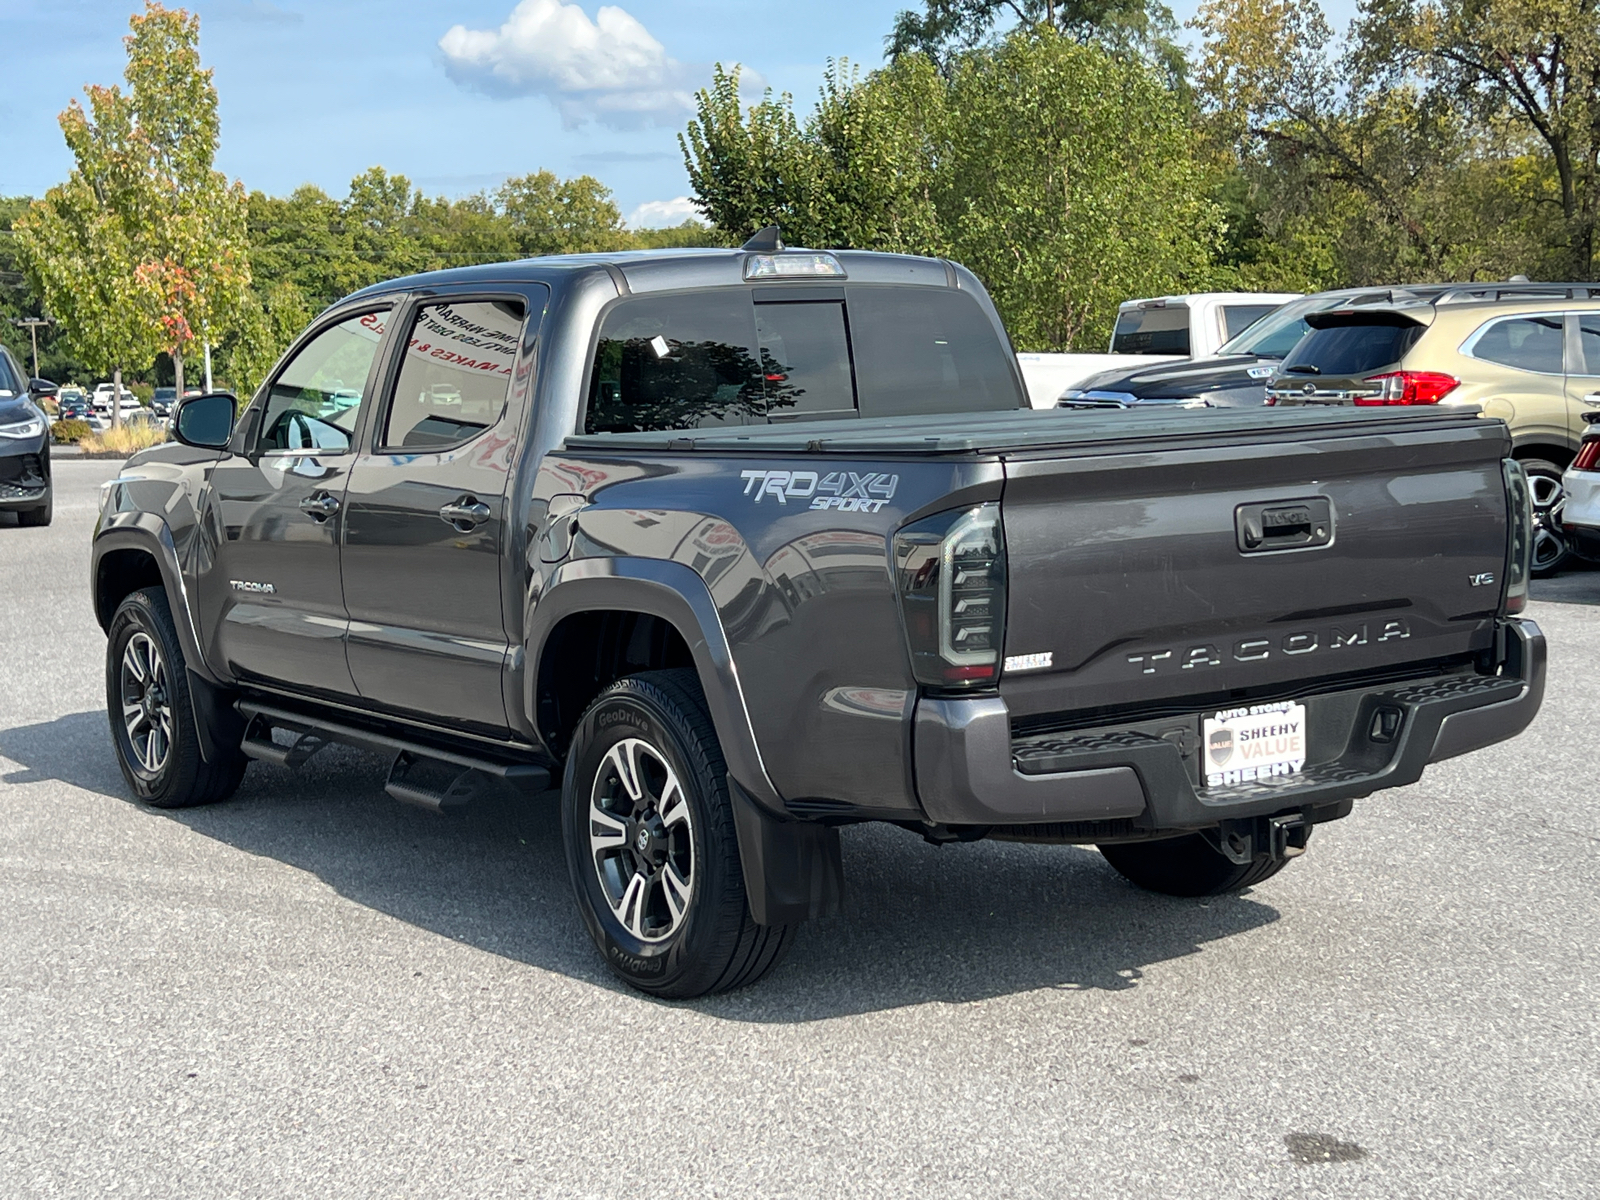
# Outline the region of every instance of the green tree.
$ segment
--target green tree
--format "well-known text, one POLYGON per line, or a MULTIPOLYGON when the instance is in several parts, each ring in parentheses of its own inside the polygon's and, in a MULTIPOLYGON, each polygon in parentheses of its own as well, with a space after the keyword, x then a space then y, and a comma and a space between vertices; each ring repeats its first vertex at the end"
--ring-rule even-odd
POLYGON ((681 141, 697 205, 732 240, 776 221, 791 244, 951 255, 973 268, 987 285, 1018 344, 1033 350, 1102 344, 1120 299, 1207 285, 1215 278, 1211 255, 1222 234, 1220 209, 1206 197, 1207 169, 1197 154, 1184 100, 1156 70, 1133 58, 1079 43, 1046 27, 1026 27, 991 46, 963 52, 943 75, 923 55, 907 55, 862 79, 845 69, 830 70, 815 111, 803 125, 786 96, 742 107, 736 73, 718 69, 681 141))
POLYGON ((1549 155, 1552 187, 1544 198, 1560 206, 1566 250, 1565 271, 1579 278, 1592 278, 1600 211, 1600 3, 1595 0, 1367 0, 1355 25, 1353 64, 1384 87, 1413 87, 1426 102, 1452 108, 1477 129, 1492 132, 1498 124, 1510 125, 1520 150, 1534 144, 1549 155))
POLYGON ((1197 156, 1184 102, 1157 72, 1136 61, 1042 30, 1015 33, 995 49, 964 55, 951 80, 936 202, 955 257, 975 271, 991 291, 1016 344, 1027 349, 1083 349, 1105 345, 1118 302, 1130 297, 1202 289, 1214 283, 1213 256, 1222 231, 1219 209, 1206 197, 1207 170, 1197 156))
POLYGON ((1203 37, 1196 76, 1200 110, 1221 178, 1215 190, 1230 215, 1222 259, 1244 285, 1310 290, 1341 285, 1505 276, 1519 272, 1567 274, 1571 261, 1551 250, 1563 240, 1544 181, 1552 179, 1534 139, 1504 109, 1474 108, 1455 87, 1436 86, 1419 70, 1425 57, 1404 47, 1415 31, 1389 0, 1370 0, 1348 38, 1336 38, 1313 0, 1215 0, 1202 6, 1194 24, 1203 37))
POLYGON ((222 359, 228 380, 235 393, 246 399, 254 393, 283 352, 311 319, 314 310, 298 287, 289 280, 261 289, 252 289, 247 296, 238 322, 222 352, 222 359))
POLYGON ((904 10, 897 15, 892 31, 884 40, 890 60, 909 54, 923 54, 944 69, 951 70, 964 52, 988 43, 998 29, 1009 21, 1022 28, 1041 26, 1076 41, 1120 53, 1138 55, 1161 70, 1176 87, 1182 88, 1187 66, 1182 48, 1177 41, 1177 25, 1169 8, 1158 0, 924 0, 922 11, 904 10))
POLYGON ((728 70, 717 64, 710 87, 697 92, 697 114, 678 138, 697 206, 713 226, 739 242, 766 224, 779 223, 796 244, 829 245, 835 241, 823 230, 817 208, 820 166, 814 147, 803 135, 788 94, 774 98, 769 88, 761 102, 746 109, 740 95, 740 69, 728 70))
POLYGON ((547 169, 507 180, 494 195, 495 208, 508 222, 517 257, 606 251, 632 248, 632 241, 609 189, 588 174, 563 181, 547 169))

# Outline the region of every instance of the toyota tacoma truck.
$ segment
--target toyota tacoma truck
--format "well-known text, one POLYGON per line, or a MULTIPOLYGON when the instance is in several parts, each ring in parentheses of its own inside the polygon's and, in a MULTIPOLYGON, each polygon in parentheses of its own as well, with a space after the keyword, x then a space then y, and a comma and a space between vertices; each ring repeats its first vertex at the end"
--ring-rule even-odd
POLYGON ((1359 797, 1417 780, 1427 765, 1514 736, 1535 716, 1544 686, 1545 641, 1521 612, 1527 595, 1528 492, 1503 424, 1441 409, 1031 412, 1003 328, 977 279, 953 263, 873 253, 785 251, 769 230, 744 248, 540 259, 415 276, 363 290, 324 312, 295 342, 243 410, 224 392, 184 399, 170 444, 136 454, 104 489, 92 550, 93 603, 107 637, 109 731, 130 789, 156 807, 213 803, 233 793, 251 759, 293 769, 330 742, 382 752, 394 798, 447 813, 491 789, 560 793, 562 836, 579 913, 609 966, 630 985, 664 997, 692 997, 751 983, 773 967, 805 920, 839 911, 841 826, 889 821, 939 844, 984 839, 1094 845, 1133 884, 1178 896, 1217 894, 1261 882, 1305 850, 1314 825, 1345 816, 1359 797))

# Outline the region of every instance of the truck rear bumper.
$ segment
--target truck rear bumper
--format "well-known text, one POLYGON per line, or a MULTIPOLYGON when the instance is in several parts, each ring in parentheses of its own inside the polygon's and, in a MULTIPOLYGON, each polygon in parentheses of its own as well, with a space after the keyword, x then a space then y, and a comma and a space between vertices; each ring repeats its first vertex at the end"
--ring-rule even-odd
POLYGON ((914 717, 913 752, 918 798, 929 821, 950 825, 1084 824, 1086 840, 1092 840, 1096 823, 1115 822, 1132 832, 1207 828, 1225 820, 1333 805, 1418 780, 1427 764, 1476 750, 1519 734, 1536 716, 1544 690, 1546 652, 1543 635, 1531 620, 1505 621, 1505 651, 1498 675, 1452 674, 1330 694, 1334 714, 1349 732, 1342 753, 1295 774, 1218 788, 1197 788, 1178 744, 1147 732, 1117 729, 1041 735, 1013 740, 1010 714, 1003 698, 919 699, 914 717), (1370 736, 1384 710, 1391 710, 1385 741, 1370 736))

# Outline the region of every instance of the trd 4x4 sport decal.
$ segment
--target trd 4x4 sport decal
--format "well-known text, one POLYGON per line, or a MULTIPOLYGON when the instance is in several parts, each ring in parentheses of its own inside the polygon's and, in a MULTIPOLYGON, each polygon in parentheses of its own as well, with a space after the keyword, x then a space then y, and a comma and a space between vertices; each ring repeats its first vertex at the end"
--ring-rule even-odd
POLYGON ((744 495, 753 497, 758 504, 768 496, 785 505, 792 499, 810 501, 809 508, 817 510, 878 512, 895 496, 899 475, 877 473, 833 472, 820 476, 816 471, 758 470, 743 470, 740 477, 745 481, 744 495))

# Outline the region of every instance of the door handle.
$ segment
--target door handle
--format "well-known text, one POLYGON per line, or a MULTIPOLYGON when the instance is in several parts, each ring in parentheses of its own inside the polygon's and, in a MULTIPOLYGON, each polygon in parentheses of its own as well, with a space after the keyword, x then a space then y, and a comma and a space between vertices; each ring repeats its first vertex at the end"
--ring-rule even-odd
POLYGON ((1594 406, 1600 406, 1600 392, 1591 392, 1582 397, 1583 403, 1594 406))
POLYGON ((440 518, 460 532, 467 532, 490 518, 489 506, 469 495, 456 502, 443 505, 439 511, 440 518))
POLYGON ((298 507, 318 521, 325 520, 338 512, 340 508, 340 502, 338 498, 326 492, 320 492, 314 495, 303 498, 299 501, 298 507))

